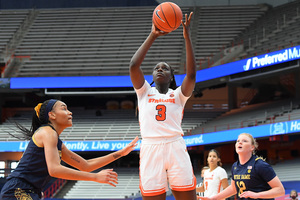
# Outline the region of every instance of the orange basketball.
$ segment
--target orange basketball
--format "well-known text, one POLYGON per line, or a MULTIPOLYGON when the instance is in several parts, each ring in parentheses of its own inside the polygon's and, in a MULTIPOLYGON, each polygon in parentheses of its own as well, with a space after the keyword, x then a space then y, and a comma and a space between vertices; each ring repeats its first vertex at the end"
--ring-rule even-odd
POLYGON ((174 3, 170 2, 165 2, 160 4, 154 9, 152 20, 155 26, 160 30, 166 32, 170 32, 175 30, 180 26, 182 18, 183 18, 182 12, 179 6, 174 3))

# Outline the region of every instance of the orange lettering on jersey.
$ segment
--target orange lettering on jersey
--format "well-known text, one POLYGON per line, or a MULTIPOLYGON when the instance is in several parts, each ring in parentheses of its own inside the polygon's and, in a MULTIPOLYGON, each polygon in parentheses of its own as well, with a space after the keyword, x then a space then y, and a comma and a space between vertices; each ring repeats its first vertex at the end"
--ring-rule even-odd
POLYGON ((213 173, 210 177, 207 177, 204 179, 209 180, 213 180, 214 175, 213 173))
POLYGON ((175 105, 175 99, 172 98, 168 99, 159 99, 149 98, 148 103, 174 103, 175 105))

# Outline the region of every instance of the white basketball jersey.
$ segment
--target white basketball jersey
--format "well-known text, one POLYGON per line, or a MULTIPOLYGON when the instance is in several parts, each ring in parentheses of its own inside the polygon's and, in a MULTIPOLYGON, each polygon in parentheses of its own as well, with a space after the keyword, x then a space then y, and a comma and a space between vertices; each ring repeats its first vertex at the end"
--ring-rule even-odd
POLYGON ((204 196, 206 197, 210 197, 217 194, 224 189, 222 187, 221 184, 221 180, 225 179, 223 178, 228 178, 228 176, 226 172, 222 167, 218 166, 217 168, 212 171, 209 169, 204 172, 204 185, 205 189, 204 196))
POLYGON ((140 89, 136 90, 138 100, 139 118, 141 133, 142 138, 167 137, 172 137, 176 135, 182 135, 184 134, 181 127, 181 124, 183 116, 184 106, 189 97, 184 96, 181 91, 181 87, 179 87, 175 90, 170 89, 166 94, 160 94, 155 87, 151 87, 149 83, 146 80, 144 84, 140 89))

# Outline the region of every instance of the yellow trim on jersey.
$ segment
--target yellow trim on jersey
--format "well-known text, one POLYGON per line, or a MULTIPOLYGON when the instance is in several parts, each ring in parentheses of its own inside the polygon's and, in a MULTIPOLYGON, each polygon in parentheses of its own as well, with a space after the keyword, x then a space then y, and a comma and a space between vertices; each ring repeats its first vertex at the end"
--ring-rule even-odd
POLYGON ((42 148, 42 146, 38 145, 38 143, 36 141, 34 136, 36 135, 34 134, 33 133, 32 139, 35 145, 38 147, 42 148))
POLYGON ((260 156, 261 157, 258 157, 254 160, 256 161, 260 159, 264 161, 266 160, 264 158, 260 156))

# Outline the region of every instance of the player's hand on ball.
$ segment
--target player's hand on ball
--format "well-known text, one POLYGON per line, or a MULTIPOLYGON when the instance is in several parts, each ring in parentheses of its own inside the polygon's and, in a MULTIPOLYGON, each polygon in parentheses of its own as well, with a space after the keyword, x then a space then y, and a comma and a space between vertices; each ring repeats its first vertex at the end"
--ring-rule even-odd
POLYGON ((153 24, 152 25, 152 33, 156 35, 156 37, 165 35, 169 33, 170 32, 164 32, 160 30, 153 24))
POLYGON ((112 170, 114 169, 106 169, 101 171, 96 174, 96 182, 101 183, 105 183, 110 185, 116 187, 116 184, 118 184, 118 174, 114 171, 112 170))
POLYGON ((152 19, 153 24, 160 30, 164 32, 171 32, 177 29, 180 25, 183 17, 181 8, 179 6, 172 2, 163 2, 156 7, 153 12, 152 19))

